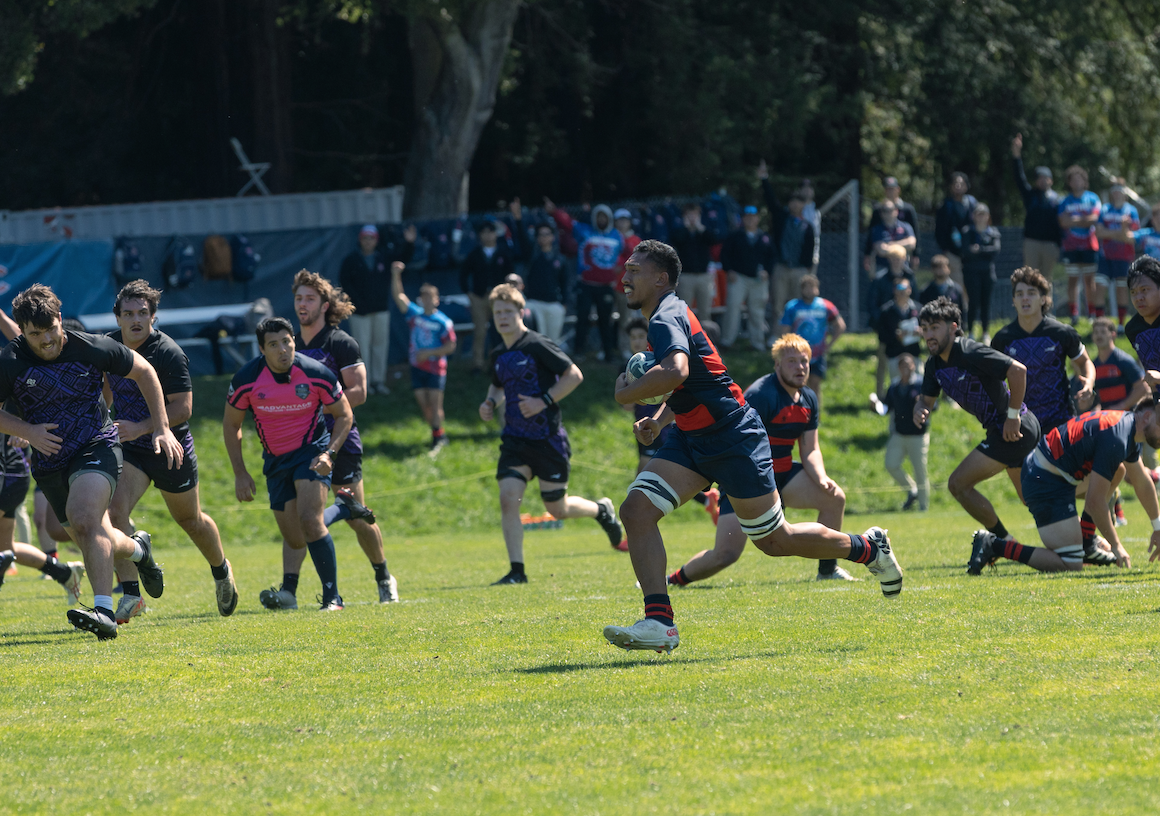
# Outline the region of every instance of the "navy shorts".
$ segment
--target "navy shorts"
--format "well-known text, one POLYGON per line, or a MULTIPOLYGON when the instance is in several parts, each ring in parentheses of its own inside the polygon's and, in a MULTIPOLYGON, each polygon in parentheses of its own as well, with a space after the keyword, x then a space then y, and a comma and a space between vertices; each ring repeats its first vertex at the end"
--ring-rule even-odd
POLYGON ((331 476, 322 476, 310 468, 310 464, 322 451, 318 447, 310 445, 291 453, 268 460, 265 474, 271 510, 284 511, 286 503, 297 498, 295 481, 302 480, 322 482, 328 489, 331 483, 331 476))
POLYGON ((1033 454, 1029 454, 1023 466, 1021 477, 1023 497, 1039 528, 1077 516, 1076 501, 1076 487, 1061 477, 1042 468, 1035 464, 1033 454))
POLYGON ((158 489, 166 493, 179 494, 194 489, 198 483, 197 458, 191 443, 184 451, 184 456, 181 466, 170 470, 166 457, 162 454, 156 454, 151 450, 132 445, 123 445, 123 455, 124 463, 132 466, 143 472, 158 489))
POLYGON ((673 427, 665 443, 653 458, 670 461, 704 476, 709 483, 717 482, 722 494, 744 499, 768 495, 774 492, 776 487, 767 433, 757 413, 747 405, 740 413, 739 417, 720 430, 702 435, 694 435, 673 427))
POLYGON ((0 489, 0 514, 5 518, 15 518, 18 509, 24 502, 29 489, 31 478, 28 473, 4 476, 2 489, 0 489))
POLYGON ((1062 252, 1062 260, 1064 264, 1087 265, 1093 265, 1097 263, 1097 252, 1092 250, 1075 250, 1062 252))
MULTIPOLYGON (((804 470, 803 466, 800 462, 794 461, 789 470, 781 473, 775 473, 775 482, 779 495, 789 483, 800 473, 804 470)), ((735 512, 727 496, 721 495, 719 502, 719 515, 725 515, 730 514, 735 512)))
POLYGON ((823 356, 810 361, 810 373, 820 379, 825 379, 827 371, 827 358, 823 356))
POLYGON ((352 485, 362 480, 362 454, 349 453, 340 450, 336 456, 331 475, 331 483, 335 486, 347 486, 352 485))
POLYGON ((570 443, 565 435, 554 439, 528 439, 505 434, 501 439, 500 454, 497 466, 496 479, 507 478, 507 472, 521 466, 526 466, 531 470, 533 478, 538 478, 543 482, 568 483, 570 471, 570 443))
POLYGON ((1126 279, 1131 262, 1124 260, 1111 260, 1100 254, 1097 273, 1113 280, 1124 278, 1126 279))
POLYGON ((1039 421, 1032 412, 1028 411, 1021 418, 1022 439, 1014 443, 1004 440, 1002 429, 988 428, 985 440, 976 447, 979 452, 1009 468, 1021 468, 1025 459, 1034 449, 1041 436, 1039 421))
POLYGON ((94 439, 79 449, 65 466, 50 473, 36 475, 37 482, 61 524, 65 527, 69 526, 66 510, 72 483, 82 474, 88 472, 98 472, 110 482, 110 497, 115 490, 122 468, 122 444, 104 439, 94 439))
POLYGON ((446 376, 429 372, 411 365, 411 386, 413 390, 422 389, 433 389, 441 391, 445 390, 446 376))

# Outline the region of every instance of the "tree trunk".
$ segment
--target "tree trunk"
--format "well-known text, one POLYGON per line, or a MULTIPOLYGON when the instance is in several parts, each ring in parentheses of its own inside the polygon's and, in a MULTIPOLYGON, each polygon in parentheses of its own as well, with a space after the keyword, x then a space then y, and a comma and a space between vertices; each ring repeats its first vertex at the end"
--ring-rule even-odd
POLYGON ((480 0, 465 7, 462 20, 446 16, 414 17, 410 23, 409 40, 413 62, 416 123, 406 174, 406 215, 412 218, 435 218, 456 215, 467 181, 467 175, 482 131, 494 112, 495 99, 520 0, 480 0))

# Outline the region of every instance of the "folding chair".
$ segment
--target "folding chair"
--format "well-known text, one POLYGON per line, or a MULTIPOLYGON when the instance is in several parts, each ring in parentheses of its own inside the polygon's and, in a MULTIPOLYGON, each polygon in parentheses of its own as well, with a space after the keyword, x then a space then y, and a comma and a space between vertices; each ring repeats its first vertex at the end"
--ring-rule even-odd
POLYGON ((240 169, 248 173, 250 178, 237 194, 237 197, 243 197, 250 188, 256 186, 263 196, 272 194, 260 178, 270 169, 271 164, 267 162, 255 163, 250 161, 240 142, 236 137, 231 137, 230 142, 240 164, 240 169))

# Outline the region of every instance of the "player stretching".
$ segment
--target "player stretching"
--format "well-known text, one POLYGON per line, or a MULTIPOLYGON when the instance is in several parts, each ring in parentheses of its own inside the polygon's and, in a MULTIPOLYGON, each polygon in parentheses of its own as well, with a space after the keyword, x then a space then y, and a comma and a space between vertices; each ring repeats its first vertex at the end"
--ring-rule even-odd
MULTIPOLYGON (((113 525, 127 535, 133 532, 130 515, 152 482, 158 488, 173 519, 180 525, 208 562, 214 581, 218 611, 223 617, 233 614, 238 598, 232 569, 225 557, 216 522, 202 511, 199 498, 197 459, 187 420, 192 416, 193 395, 187 357, 175 341, 153 327, 161 292, 139 279, 124 286, 118 294, 113 308, 120 329, 109 336, 138 353, 154 368, 162 386, 170 428, 185 452, 180 469, 169 469, 164 457, 154 452, 149 440, 149 409, 137 384, 131 379, 108 373, 105 398, 115 410, 117 431, 121 440, 124 464, 109 510, 113 525)), ((124 624, 145 609, 136 568, 129 562, 120 562, 116 571, 125 591, 116 610, 117 624, 124 624)))
POLYGON ((959 329, 960 311, 948 298, 941 297, 924 305, 919 315, 920 329, 930 354, 925 370, 921 400, 915 403, 913 422, 921 427, 928 419, 939 393, 943 391, 979 420, 986 432, 986 437, 958 466, 948 479, 948 489, 970 515, 1001 540, 1010 537, 989 500, 976 489, 976 485, 1007 469, 1019 490, 1018 473, 1024 460, 1038 442, 1040 431, 1038 420, 1023 402, 1027 370, 1022 363, 997 350, 962 336, 959 329))
MULTIPOLYGON (((335 459, 353 424, 353 415, 337 379, 327 366, 296 352, 291 324, 281 317, 269 317, 255 327, 261 355, 240 369, 231 382, 223 419, 224 442, 235 477, 235 496, 240 503, 253 501, 257 486, 245 466, 242 449, 242 425, 247 409, 253 412, 257 432, 263 446, 263 468, 271 507, 283 538, 293 549, 308 549, 322 583, 321 611, 342 611, 343 603, 337 587, 335 547, 324 520, 324 507, 335 459), (328 432, 322 418, 325 411, 335 417, 334 434, 328 432)), ((261 591, 259 601, 269 609, 296 609, 297 574, 285 574, 281 588, 261 591)))
POLYGON ((634 570, 644 595, 645 618, 630 626, 605 626, 606 640, 624 649, 672 650, 680 644, 666 585, 666 553, 657 522, 715 480, 733 508, 742 531, 767 555, 843 559, 864 563, 879 580, 887 598, 900 594, 903 577, 884 530, 873 526, 863 535, 845 534, 816 523, 788 524, 783 518, 766 431, 756 411, 748 405, 692 311, 674 293, 682 265, 674 248, 655 240, 642 241, 625 265, 624 285, 629 307, 640 309, 649 320, 648 339, 658 363, 631 384, 623 374, 617 381, 616 399, 621 405, 670 394, 655 418, 639 420, 633 428, 640 442, 649 445, 663 426, 676 421, 664 445, 633 483, 621 508, 634 570))
POLYGON ((567 494, 571 449, 560 416, 559 403, 583 382, 583 372, 547 337, 524 327, 522 313, 526 304, 523 295, 510 283, 494 287, 489 296, 494 323, 503 343, 491 352, 492 383, 478 412, 482 420, 488 423, 502 407, 505 419, 496 476, 499 486, 502 527, 511 570, 494 585, 526 584, 520 507, 529 480, 538 477, 544 507, 554 518, 594 518, 605 531, 613 548, 619 548, 623 536, 611 499, 605 497, 596 502, 567 494))
POLYGON ((1086 528, 1076 512, 1076 496, 1086 493, 1084 518, 1094 518, 1094 525, 1110 544, 1118 565, 1130 568, 1130 559, 1119 540, 1108 504, 1120 467, 1126 467, 1127 476, 1153 525, 1150 549, 1160 547, 1160 509, 1153 484, 1140 460, 1142 441, 1160 447, 1160 431, 1154 399, 1150 394, 1130 411, 1097 411, 1084 414, 1048 432, 1026 459, 1022 469, 1023 495, 1046 549, 1027 547, 980 530, 975 539, 967 573, 977 576, 987 564, 1002 556, 1044 572, 1081 570, 1095 530, 1086 528))
POLYGON ((129 537, 112 526, 107 511, 121 471, 122 450, 101 393, 105 372, 132 379, 141 390, 151 419, 153 453, 164 456, 171 469, 182 466, 183 450, 169 428, 162 389, 154 369, 142 356, 107 337, 62 329, 59 300, 48 286, 35 284, 13 299, 13 316, 23 333, 0 353, 0 400, 13 398, 24 419, 0 410, 0 431, 28 440, 33 449, 32 472, 54 511, 82 551, 94 598, 93 610, 69 609, 68 620, 77 628, 92 632, 101 640, 118 636, 112 601, 114 559, 129 559, 137 564, 143 586, 151 597, 160 597, 164 589, 164 574, 153 558, 149 534, 140 531, 129 537))
MULTIPOLYGON (((816 395, 807 385, 810 374, 811 344, 801 336, 791 333, 780 337, 771 348, 775 371, 760 378, 745 391, 744 400, 757 412, 767 432, 776 486, 785 507, 818 509, 818 523, 832 529, 840 529, 844 520, 845 494, 837 484, 827 476, 818 440, 819 409, 816 395), (800 444, 801 463, 792 460, 794 444, 800 444)), ((714 548, 700 552, 667 579, 669 584, 681 586, 710 577, 736 562, 744 550, 747 538, 727 497, 722 498, 714 548)), ((856 580, 832 558, 818 561, 817 580, 856 580)))
MULTIPOLYGON (((292 286, 300 330, 294 339, 296 350, 327 367, 341 383, 351 410, 367 401, 367 372, 356 340, 336 326, 353 313, 354 308, 346 294, 319 275, 302 269, 295 277, 292 286)), ((346 520, 373 569, 381 604, 398 601, 397 580, 388 570, 383 547, 383 536, 373 513, 365 507, 362 474, 363 450, 357 424, 353 423, 349 433, 334 461, 330 480, 337 500, 323 515, 328 527, 338 519, 346 520)), ((283 541, 284 574, 298 575, 306 552, 283 541)), ((335 420, 329 413, 323 416, 328 431, 333 432, 335 420)))

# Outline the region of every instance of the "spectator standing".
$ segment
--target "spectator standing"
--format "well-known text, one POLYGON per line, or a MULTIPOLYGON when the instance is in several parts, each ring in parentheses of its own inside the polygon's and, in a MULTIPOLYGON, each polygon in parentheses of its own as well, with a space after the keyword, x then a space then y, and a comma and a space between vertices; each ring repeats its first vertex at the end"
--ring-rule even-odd
POLYGON ((513 246, 505 239, 501 244, 498 233, 499 227, 494 220, 487 218, 480 222, 476 228, 478 243, 460 263, 459 284, 462 291, 469 295, 473 326, 472 354, 473 374, 481 373, 488 354, 487 334, 491 321, 489 294, 493 288, 501 283, 513 267, 513 246))
POLYGON ((623 247, 617 261, 617 277, 615 289, 615 303, 618 316, 617 326, 619 352, 627 360, 631 355, 628 340, 628 326, 636 318, 640 316, 640 311, 629 308, 623 285, 624 265, 642 239, 634 232, 632 214, 627 208, 618 208, 614 214, 614 226, 622 237, 623 247))
POLYGON ((721 262, 727 274, 726 314, 723 330, 723 347, 728 350, 737 339, 740 329, 742 304, 747 306, 749 340, 754 349, 765 352, 766 348, 766 326, 765 315, 769 291, 769 273, 774 265, 774 248, 769 235, 760 229, 758 208, 749 204, 742 210, 742 228, 729 234, 722 245, 721 262))
POLYGON ((891 385, 881 401, 875 393, 870 396, 871 405, 881 417, 893 413, 890 435, 885 452, 885 467, 897 484, 907 490, 907 498, 902 508, 903 512, 912 510, 917 502, 920 511, 925 512, 929 506, 930 485, 927 470, 927 460, 929 445, 929 419, 919 426, 913 422, 915 402, 921 397, 922 377, 918 372, 915 356, 905 352, 898 359, 899 376, 891 385), (909 458, 914 474, 913 480, 902 467, 905 458, 909 458))
POLYGON ((811 179, 805 178, 799 189, 805 203, 802 212, 802 217, 813 226, 815 238, 813 262, 810 269, 811 274, 816 274, 820 258, 821 228, 821 214, 816 204, 815 193, 811 179))
POLYGON ((695 203, 684 204, 681 223, 669 230, 669 243, 677 252, 681 260, 683 270, 678 280, 677 296, 691 307, 700 321, 711 320, 715 286, 714 275, 708 270, 712 259, 711 248, 720 241, 715 231, 709 228, 702 222, 700 205, 695 203))
MULTIPOLYGON (((882 309, 893 300, 896 285, 900 279, 908 280, 912 293, 917 285, 914 273, 906 263, 907 253, 903 246, 894 246, 887 249, 889 263, 887 273, 872 282, 868 291, 867 304, 870 328, 877 332, 882 309)), ((886 386, 888 366, 884 343, 878 343, 875 394, 883 394, 886 386)))
MULTIPOLYGON (((918 236, 918 217, 914 206, 901 198, 901 189, 897 178, 889 176, 883 179, 884 199, 874 207, 867 229, 867 235, 864 251, 864 267, 867 272, 875 272, 877 265, 872 235, 876 227, 882 224, 882 207, 887 202, 893 203, 897 213, 897 219, 910 226, 913 235, 918 236)), ((919 264, 917 244, 912 248, 908 262, 913 269, 919 264)))
POLYGON ((1099 245, 1095 230, 1102 207, 1099 197, 1088 189, 1088 174, 1081 166, 1073 165, 1065 172, 1065 180, 1070 192, 1059 204, 1058 221, 1063 232, 1061 248, 1068 285, 1069 312, 1073 325, 1079 318, 1079 289, 1082 282, 1089 317, 1097 316, 1092 309, 1095 298, 1094 283, 1099 245))
POLYGON ((817 237, 812 224, 802 216, 806 202, 800 191, 795 191, 785 206, 780 203, 770 181, 766 163, 762 160, 758 168, 757 173, 770 214, 773 242, 777 255, 777 261, 771 281, 771 299, 773 306, 773 316, 776 321, 782 314, 786 304, 800 288, 801 279, 813 265, 817 237))
POLYGON ((1053 174, 1048 166, 1036 166, 1034 185, 1028 182, 1021 157, 1023 142, 1021 134, 1016 134, 1011 144, 1012 162, 1015 181, 1021 192, 1025 213, 1023 232, 1023 251, 1024 265, 1038 270, 1050 280, 1059 260, 1061 233, 1058 215, 1060 196, 1053 189, 1053 174))
POLYGON ((886 199, 876 211, 880 221, 871 228, 868 235, 873 263, 872 270, 876 278, 885 274, 889 265, 889 248, 897 246, 905 250, 908 258, 915 254, 917 245, 916 233, 912 226, 899 218, 900 212, 895 202, 886 199))
POLYGON ((1100 243, 1097 272, 1094 278, 1097 316, 1102 315, 1110 291, 1111 301, 1109 316, 1118 318, 1121 325, 1126 325, 1128 300, 1127 275, 1129 266, 1135 259, 1135 233, 1141 226, 1139 215, 1135 207, 1126 201, 1125 186, 1117 180, 1110 188, 1108 205, 1101 208, 1096 233, 1100 243))
POLYGON ((383 395, 389 394, 386 377, 389 360, 391 303, 389 266, 396 261, 409 263, 414 254, 417 231, 412 224, 404 228, 402 245, 390 241, 380 250, 380 236, 376 226, 368 224, 362 227, 359 233, 359 250, 344 258, 339 277, 341 286, 355 306, 355 313, 348 318, 350 331, 363 353, 368 369, 368 393, 383 395))
POLYGON ((969 306, 971 298, 969 291, 965 289, 962 262, 963 231, 972 224, 971 214, 977 204, 976 199, 968 193, 969 187, 969 179, 965 173, 956 172, 951 175, 951 182, 947 197, 936 213, 935 238, 941 252, 949 258, 952 279, 964 289, 965 300, 969 306))
POLYGON ((968 311, 967 324, 967 336, 971 337, 976 320, 981 320, 982 342, 988 345, 990 341, 991 301, 996 274, 995 260, 1001 248, 1001 238, 999 230, 991 225, 989 208, 985 204, 977 203, 972 213, 972 224, 962 232, 962 266, 966 287, 968 311))
POLYGON ((920 336, 918 332, 919 305, 911 298, 912 290, 909 280, 902 276, 894 285, 894 295, 892 300, 882 308, 878 321, 878 337, 883 347, 890 379, 895 380, 900 377, 898 360, 904 353, 916 358, 921 354, 920 336))
POLYGON ((934 280, 917 295, 921 306, 940 297, 945 297, 962 310, 964 306, 962 289, 950 277, 950 270, 948 258, 943 255, 939 254, 932 257, 931 266, 934 280))
MULTIPOLYGON (((566 315, 566 307, 570 278, 570 264, 558 247, 555 228, 549 222, 536 226, 535 243, 524 248, 525 274, 525 294, 528 309, 532 312, 538 330, 558 345, 562 342, 566 315)), ((522 219, 522 207, 517 197, 510 206, 516 225, 516 233, 522 237, 526 235, 522 219)))
POLYGON ((846 325, 839 311, 833 303, 819 296, 820 286, 818 278, 810 273, 802 277, 800 284, 800 298, 795 298, 787 304, 779 326, 779 334, 793 333, 803 337, 811 346, 810 368, 807 385, 817 396, 819 408, 821 404, 821 386, 827 371, 826 355, 846 329, 846 325))
POLYGON ((616 269, 623 245, 622 237, 613 224, 613 211, 606 205, 600 204, 593 208, 589 225, 574 220, 545 196, 544 203, 545 211, 554 218, 560 231, 572 235, 577 244, 577 271, 579 278, 576 303, 576 330, 573 355, 581 360, 586 350, 591 308, 596 307, 599 332, 605 359, 610 362, 615 359, 617 347, 616 333, 612 317, 615 301, 614 290, 620 276, 616 269))

